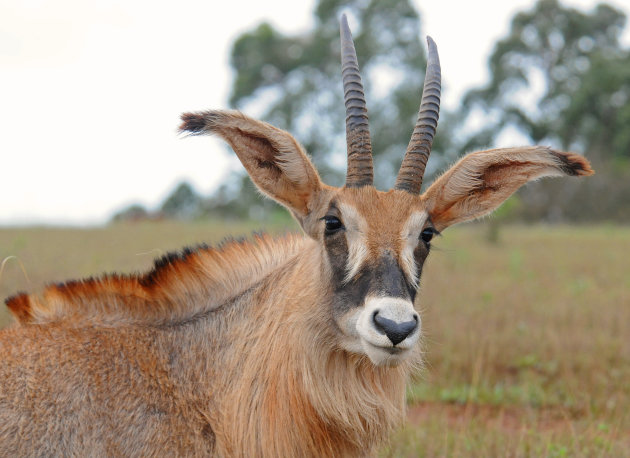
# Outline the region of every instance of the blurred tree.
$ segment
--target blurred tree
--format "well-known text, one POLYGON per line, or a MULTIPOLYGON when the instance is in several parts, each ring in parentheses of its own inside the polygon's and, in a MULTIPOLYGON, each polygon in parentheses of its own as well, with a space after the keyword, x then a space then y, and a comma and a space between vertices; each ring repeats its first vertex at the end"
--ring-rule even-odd
POLYGON ((199 216, 200 205, 202 201, 202 197, 194 190, 190 184, 186 182, 181 182, 164 202, 161 207, 161 213, 168 218, 181 219, 192 219, 199 216))
MULTIPOLYGON (((408 0, 319 0, 315 5, 314 28, 306 33, 294 36, 283 35, 266 22, 240 36, 233 45, 231 63, 236 72, 229 103, 292 133, 306 147, 326 183, 343 186, 346 160, 345 119, 340 64, 339 21, 342 11, 349 15, 366 93, 376 171, 376 185, 381 188, 391 187, 411 135, 419 107, 426 62, 425 57, 426 44, 420 33, 419 15, 408 0)), ((439 157, 446 147, 448 123, 443 115, 434 144, 435 156, 439 157)), ((251 204, 252 198, 242 198, 242 190, 237 203, 251 204)), ((429 173, 437 168, 439 160, 430 161, 429 173)))
POLYGON ((582 182, 545 182, 526 189, 522 194, 526 203, 522 208, 532 217, 546 216, 548 220, 606 218, 630 220, 630 172, 628 164, 630 156, 630 52, 618 43, 626 21, 624 13, 602 3, 589 13, 563 6, 556 0, 540 0, 530 11, 519 13, 513 18, 508 36, 497 43, 489 60, 491 79, 486 87, 468 92, 464 100, 464 108, 469 115, 476 116, 485 113, 485 126, 471 135, 466 144, 466 150, 491 145, 506 127, 515 127, 528 136, 533 143, 551 144, 564 149, 585 152, 599 174, 582 182))
POLYGON ((133 204, 119 211, 112 216, 111 220, 112 222, 135 221, 142 221, 151 218, 152 215, 148 212, 146 208, 140 204, 133 204))
MULTIPOLYGON (((496 220, 493 238, 498 238, 498 220, 522 217, 552 221, 607 219, 630 221, 630 82, 630 52, 618 43, 626 20, 622 12, 602 3, 588 13, 561 5, 557 0, 539 0, 532 9, 514 16, 508 36, 497 43, 489 60, 491 78, 487 86, 468 92, 458 116, 443 111, 427 174, 442 168, 459 153, 492 145, 507 128, 516 128, 529 137, 529 141, 587 153, 598 174, 586 180, 545 181, 521 190, 520 204, 496 220), (470 128, 482 118, 483 127, 470 128), (460 135, 453 136, 456 126, 460 135)), ((342 12, 349 14, 366 93, 374 153, 376 186, 383 189, 391 188, 417 116, 425 67, 425 43, 421 38, 418 14, 408 0, 318 0, 314 9, 314 29, 302 35, 285 36, 266 22, 240 36, 233 45, 230 62, 236 72, 229 104, 293 133, 309 152, 326 183, 342 186, 346 160, 345 130, 339 50, 339 18, 342 12)), ((262 219, 274 216, 277 205, 260 198, 246 174, 235 174, 211 197, 203 200, 184 184, 169 197, 162 208, 166 216, 185 217, 213 216, 262 219)))
POLYGON ((492 244, 497 244, 501 241, 500 230, 505 223, 511 221, 517 214, 521 206, 521 202, 518 195, 513 195, 505 201, 499 208, 490 215, 486 223, 486 240, 492 244))
POLYGON ((236 219, 241 220, 246 219, 271 221, 280 218, 291 218, 288 213, 268 199, 261 198, 259 193, 247 175, 233 172, 225 181, 212 195, 201 202, 199 212, 202 217, 207 217, 224 219, 236 219))

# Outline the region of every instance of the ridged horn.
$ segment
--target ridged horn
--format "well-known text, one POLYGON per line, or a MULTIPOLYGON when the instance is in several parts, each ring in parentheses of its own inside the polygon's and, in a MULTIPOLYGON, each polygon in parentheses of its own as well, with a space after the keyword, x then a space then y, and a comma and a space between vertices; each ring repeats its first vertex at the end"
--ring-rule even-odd
POLYGON ((346 113, 347 165, 346 187, 358 187, 373 184, 372 148, 369 131, 367 111, 363 87, 360 75, 356 53, 345 13, 341 19, 341 51, 344 98, 346 113))
POLYGON ((417 121, 398 174, 394 189, 404 190, 413 194, 419 194, 425 169, 430 153, 433 140, 438 123, 441 91, 441 70, 437 48, 432 38, 427 36, 428 48, 428 58, 422 98, 417 121))

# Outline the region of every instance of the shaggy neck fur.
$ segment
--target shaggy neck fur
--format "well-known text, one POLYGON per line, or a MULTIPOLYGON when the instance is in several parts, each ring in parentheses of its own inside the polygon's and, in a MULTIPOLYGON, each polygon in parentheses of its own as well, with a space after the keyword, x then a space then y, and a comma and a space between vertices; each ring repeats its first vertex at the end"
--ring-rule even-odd
POLYGON ((220 456, 363 456, 386 439, 391 430, 403 420, 405 384, 412 362, 393 368, 377 368, 364 356, 351 354, 337 346, 338 336, 330 312, 330 271, 325 266, 320 247, 312 240, 293 235, 277 240, 259 236, 256 244, 233 243, 220 250, 204 249, 157 265, 152 273, 137 277, 111 277, 50 287, 38 298, 24 296, 12 299, 15 310, 22 310, 21 323, 26 324, 120 326, 150 334, 159 352, 168 355, 163 385, 173 387, 173 399, 185 406, 182 411, 195 411, 195 422, 220 456))
POLYGON ((215 423, 225 429, 215 431, 220 456, 361 456, 383 441, 404 416, 404 389, 408 367, 376 368, 365 356, 351 355, 336 346, 337 340, 326 303, 327 289, 320 286, 327 283, 320 277, 327 275, 321 263, 319 247, 313 243, 306 246, 302 255, 295 258, 259 284, 238 302, 249 302, 249 294, 258 300, 247 312, 254 327, 241 323, 232 323, 238 330, 230 344, 230 353, 224 356, 221 367, 230 368, 219 377, 225 395, 212 410, 220 416, 215 423))
POLYGON ((233 297, 248 289, 298 253, 307 240, 299 235, 290 235, 277 239, 264 234, 255 236, 253 241, 231 241, 217 248, 203 246, 193 250, 187 248, 180 253, 170 253, 155 261, 154 268, 146 274, 125 276, 116 274, 50 285, 39 294, 19 294, 6 300, 6 305, 20 324, 39 324, 60 321, 79 321, 117 326, 127 324, 161 325, 189 320, 198 315, 209 312, 231 301, 233 297))

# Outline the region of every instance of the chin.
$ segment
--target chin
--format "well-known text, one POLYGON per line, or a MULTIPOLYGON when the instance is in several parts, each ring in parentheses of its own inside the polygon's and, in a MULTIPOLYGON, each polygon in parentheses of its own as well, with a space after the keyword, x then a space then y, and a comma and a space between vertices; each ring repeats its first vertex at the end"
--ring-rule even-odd
POLYGON ((374 345, 362 339, 362 345, 363 353, 368 356, 370 360, 375 366, 384 367, 395 367, 409 360, 413 353, 412 348, 384 347, 374 345))

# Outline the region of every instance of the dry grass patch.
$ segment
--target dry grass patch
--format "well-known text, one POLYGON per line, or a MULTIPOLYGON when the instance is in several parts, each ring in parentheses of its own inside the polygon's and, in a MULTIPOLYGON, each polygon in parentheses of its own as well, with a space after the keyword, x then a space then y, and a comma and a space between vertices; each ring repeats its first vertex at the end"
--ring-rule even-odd
MULTIPOLYGON (((510 227, 503 230, 501 244, 492 245, 485 241, 485 225, 471 225, 449 230, 437 240, 423 272, 420 303, 423 313, 427 368, 409 388, 410 415, 408 423, 382 452, 382 456, 630 456, 630 227, 510 227)), ((131 224, 92 229, 17 228, 0 230, 0 261, 7 259, 0 274, 0 296, 5 297, 20 290, 35 291, 46 283, 113 271, 130 272, 150 269, 154 258, 181 247, 202 242, 216 243, 227 234, 248 234, 257 227, 253 224, 185 223, 164 222, 157 224, 131 224)), ((279 223, 269 230, 282 233, 288 228, 279 223)), ((0 317, 7 324, 7 312, 0 317)))
MULTIPOLYGON (((630 299, 630 229, 610 227, 506 227, 500 246, 486 243, 482 226, 474 226, 449 232, 437 243, 423 275, 422 299, 427 369, 408 391, 411 407, 410 422, 402 434, 406 444, 417 443, 412 453, 442 456, 630 456, 630 299), (444 441, 440 448, 434 450, 426 431, 438 432, 444 441), (432 415, 417 415, 428 408, 432 415)), ((392 448, 389 454, 405 457, 404 449, 392 448)))

